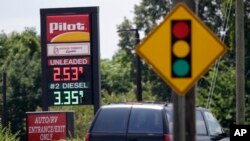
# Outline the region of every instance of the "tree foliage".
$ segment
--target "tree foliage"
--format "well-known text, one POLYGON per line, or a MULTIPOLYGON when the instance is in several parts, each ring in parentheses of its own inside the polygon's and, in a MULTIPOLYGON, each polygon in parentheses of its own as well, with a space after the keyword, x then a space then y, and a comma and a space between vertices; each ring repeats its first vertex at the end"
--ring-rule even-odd
POLYGON ((229 67, 225 65, 224 61, 220 61, 218 73, 215 71, 211 70, 207 75, 208 76, 203 77, 202 81, 200 81, 200 84, 203 83, 203 87, 199 87, 198 100, 198 105, 205 107, 209 109, 215 114, 217 118, 223 126, 229 128, 229 125, 233 123, 234 120, 235 122, 235 108, 231 108, 235 106, 235 85, 234 81, 235 77, 235 70, 233 67, 229 67), (215 84, 213 84, 215 78, 216 82, 215 84), (214 86, 214 91, 213 89, 212 91, 213 87, 214 86))
MULTIPOLYGON (((222 22, 224 23, 226 19, 229 20, 227 26, 223 31, 227 34, 222 39, 228 47, 228 51, 221 62, 218 64, 220 65, 217 76, 216 86, 213 93, 213 97, 211 101, 211 109, 216 115, 219 119, 223 126, 227 127, 231 124, 235 123, 236 117, 235 118, 236 112, 236 98, 237 93, 235 87, 236 80, 236 76, 235 72, 236 62, 235 57, 236 59, 235 30, 235 9, 233 5, 235 5, 234 1, 230 0, 225 0, 223 1, 219 1, 221 6, 221 10, 224 16, 224 20, 222 22)), ((245 20, 244 18, 245 24, 245 67, 246 95, 248 95, 250 91, 249 92, 250 85, 249 76, 249 68, 250 66, 249 61, 250 49, 248 48, 249 42, 247 39, 249 35, 248 26, 250 16, 249 15, 249 8, 250 1, 246 0, 245 3, 245 20)), ((212 77, 215 73, 212 69, 206 77, 205 81, 208 81, 210 84, 204 86, 200 88, 201 95, 198 97, 200 105, 204 99, 207 99, 206 95, 208 95, 208 90, 206 93, 201 91, 207 90, 211 88, 212 77)), ((249 123, 250 121, 249 114, 250 116, 249 106, 250 106, 248 102, 249 100, 246 96, 246 122, 249 123)))
POLYGON ((23 132, 25 125, 25 111, 34 111, 39 104, 40 94, 41 96, 40 79, 41 79, 40 72, 40 45, 38 37, 34 29, 27 29, 21 33, 14 32, 8 35, 2 33, 0 37, 1 41, 1 50, 4 52, 1 52, 1 70, 7 72, 7 99, 8 115, 8 119, 11 123, 11 128, 14 132, 19 130, 23 132))
MULTIPOLYGON (((118 30, 129 29, 133 29, 137 28, 140 31, 144 31, 144 34, 146 34, 159 22, 160 22, 170 9, 170 2, 168 1, 159 1, 143 0, 139 5, 135 5, 135 9, 134 14, 135 12, 135 17, 133 21, 131 21, 125 18, 123 22, 118 26, 118 30)), ((154 73, 150 65, 149 67, 145 62, 143 62, 141 71, 142 75, 142 85, 143 93, 151 93, 156 96, 157 96, 157 100, 162 101, 169 101, 170 97, 170 90, 168 86, 154 73)), ((135 44, 135 32, 119 32, 120 40, 119 44, 120 49, 117 54, 112 58, 114 59, 118 57, 119 58, 123 57, 122 58, 122 60, 126 60, 125 63, 127 64, 131 64, 130 74, 130 78, 133 78, 134 83, 135 81, 136 76, 135 61, 136 56, 134 50, 136 45, 135 44), (120 52, 124 52, 125 51, 127 55, 125 56, 121 56, 120 52)))
POLYGON ((135 17, 134 19, 134 23, 139 30, 144 31, 145 34, 149 33, 154 26, 156 26, 156 24, 163 20, 163 19, 169 12, 171 8, 171 2, 167 0, 156 1, 148 0, 142 0, 142 1, 139 5, 135 5, 134 10, 135 17))
MULTIPOLYGON (((123 61, 118 57, 117 57, 112 60, 111 61, 106 59, 101 61, 101 75, 102 81, 101 79, 102 90, 104 90, 111 94, 112 93, 121 94, 126 93, 130 91, 132 86, 133 86, 133 77, 132 79, 130 74, 131 70, 131 67, 129 63, 123 63, 124 59, 123 61)), ((125 52, 120 52, 122 57, 123 56, 125 55, 125 52)))

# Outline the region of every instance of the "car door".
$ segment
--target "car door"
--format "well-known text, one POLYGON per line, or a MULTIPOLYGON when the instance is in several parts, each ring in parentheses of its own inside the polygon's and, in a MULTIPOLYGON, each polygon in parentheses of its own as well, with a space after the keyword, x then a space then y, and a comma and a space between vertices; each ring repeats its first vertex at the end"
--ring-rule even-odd
POLYGON ((133 107, 131 113, 128 127, 127 140, 128 141, 164 141, 163 123, 163 117, 162 110, 160 109, 151 109, 149 108, 133 107))

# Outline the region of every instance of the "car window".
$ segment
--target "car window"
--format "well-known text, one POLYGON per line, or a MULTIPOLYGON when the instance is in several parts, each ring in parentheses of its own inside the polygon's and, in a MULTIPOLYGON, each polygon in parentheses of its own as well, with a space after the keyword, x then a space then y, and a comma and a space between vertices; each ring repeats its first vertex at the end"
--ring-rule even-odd
POLYGON ((167 109, 166 112, 169 125, 170 134, 171 133, 173 133, 173 114, 172 110, 167 109))
POLYGON ((213 115, 213 114, 207 111, 204 112, 205 117, 207 120, 208 125, 208 129, 210 133, 210 135, 215 135, 223 133, 223 131, 219 123, 213 115))
MULTIPOLYGON (((207 135, 207 131, 204 119, 202 115, 201 111, 196 110, 196 129, 197 135, 207 135)), ((167 116, 169 124, 170 132, 171 133, 173 133, 173 114, 172 110, 168 109, 166 109, 167 116)))
POLYGON ((207 132, 205 122, 203 117, 201 111, 197 111, 196 109, 196 129, 197 135, 207 135, 207 132))
POLYGON ((112 108, 102 109, 99 114, 97 118, 93 127, 92 132, 113 132, 122 133, 126 133, 128 118, 130 110, 130 108, 125 108, 126 107, 122 108, 112 108))
POLYGON ((129 124, 128 133, 163 133, 163 119, 162 111, 159 109, 149 109, 137 108, 133 108, 131 113, 130 120, 129 124))

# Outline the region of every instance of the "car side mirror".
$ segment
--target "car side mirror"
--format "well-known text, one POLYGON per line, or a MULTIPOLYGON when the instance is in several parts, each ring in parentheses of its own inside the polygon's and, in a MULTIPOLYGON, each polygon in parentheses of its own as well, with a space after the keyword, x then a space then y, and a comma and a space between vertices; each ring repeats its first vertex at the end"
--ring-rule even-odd
POLYGON ((211 141, 218 141, 222 139, 223 138, 228 137, 228 134, 226 133, 222 133, 217 135, 211 136, 211 141))

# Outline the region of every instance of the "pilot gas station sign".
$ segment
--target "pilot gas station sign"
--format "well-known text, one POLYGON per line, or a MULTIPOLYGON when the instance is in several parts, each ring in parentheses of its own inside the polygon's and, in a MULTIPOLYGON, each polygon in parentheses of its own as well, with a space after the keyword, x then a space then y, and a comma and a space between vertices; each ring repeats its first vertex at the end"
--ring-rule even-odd
POLYGON ((47 106, 68 105, 92 105, 94 102, 94 94, 98 95, 99 81, 98 63, 99 57, 99 46, 98 41, 96 8, 60 8, 56 9, 41 9, 41 25, 42 59, 42 75, 43 101, 47 106))

